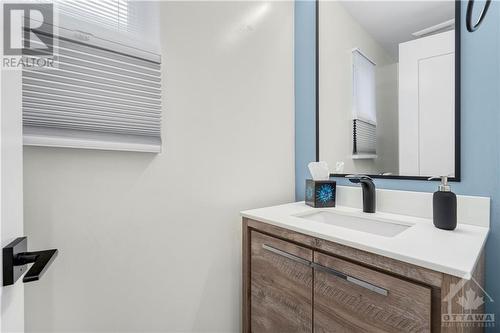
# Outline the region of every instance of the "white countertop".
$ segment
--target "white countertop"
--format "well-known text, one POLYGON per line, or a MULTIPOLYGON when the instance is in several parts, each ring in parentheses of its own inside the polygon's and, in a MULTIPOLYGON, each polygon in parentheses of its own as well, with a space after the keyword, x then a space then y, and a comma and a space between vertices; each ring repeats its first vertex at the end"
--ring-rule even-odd
POLYGON ((310 207, 303 202, 288 204, 244 211, 240 214, 245 217, 319 238, 391 258, 465 279, 470 279, 480 254, 485 244, 489 229, 488 227, 459 223, 454 231, 441 230, 434 227, 432 220, 425 218, 379 212, 372 214, 363 213, 357 208, 346 207, 324 208, 319 209, 310 207), (414 224, 410 228, 393 237, 386 237, 320 222, 309 220, 295 216, 319 210, 331 211, 356 216, 399 221, 403 224, 414 224))

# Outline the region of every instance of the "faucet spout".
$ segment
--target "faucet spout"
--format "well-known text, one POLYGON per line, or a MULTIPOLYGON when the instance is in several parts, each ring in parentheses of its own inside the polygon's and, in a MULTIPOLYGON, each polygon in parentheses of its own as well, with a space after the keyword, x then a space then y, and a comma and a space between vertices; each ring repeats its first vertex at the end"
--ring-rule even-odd
POLYGON ((346 178, 348 178, 351 182, 356 184, 360 184, 362 188, 363 206, 363 212, 368 213, 375 213, 376 207, 376 190, 375 185, 373 181, 369 176, 363 175, 347 175, 346 178))

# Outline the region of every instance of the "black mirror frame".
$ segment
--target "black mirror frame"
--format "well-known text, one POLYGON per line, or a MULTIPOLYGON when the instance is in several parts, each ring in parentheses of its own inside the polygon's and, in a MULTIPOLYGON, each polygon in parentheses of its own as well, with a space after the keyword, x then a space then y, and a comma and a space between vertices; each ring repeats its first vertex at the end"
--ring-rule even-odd
MULTIPOLYGON (((461 180, 461 121, 461 71, 460 67, 461 63, 461 0, 455 0, 455 176, 449 178, 449 181, 460 182, 461 180)), ((319 75, 320 71, 319 66, 319 6, 320 0, 316 0, 315 14, 316 18, 315 26, 316 34, 315 66, 316 72, 315 80, 316 90, 316 161, 320 161, 319 154, 319 75)), ((424 176, 407 176, 385 175, 370 175, 371 178, 409 180, 425 180, 434 175, 424 176)), ((348 174, 336 174, 332 173, 329 177, 344 177, 348 174)))

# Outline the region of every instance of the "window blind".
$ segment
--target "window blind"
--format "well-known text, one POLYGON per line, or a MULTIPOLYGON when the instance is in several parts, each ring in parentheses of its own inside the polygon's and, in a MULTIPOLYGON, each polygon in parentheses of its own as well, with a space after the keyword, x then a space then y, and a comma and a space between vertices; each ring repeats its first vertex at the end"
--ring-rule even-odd
POLYGON ((376 153, 376 127, 377 121, 376 114, 375 69, 375 63, 370 60, 357 49, 352 51, 353 89, 352 113, 353 119, 353 155, 363 155, 373 159, 376 153))
POLYGON ((58 14, 78 19, 117 31, 128 31, 133 30, 129 21, 129 2, 125 0, 101 0, 97 1, 77 0, 56 0, 55 3, 57 7, 58 14))
POLYGON ((376 126, 359 119, 353 119, 353 155, 359 154, 370 155, 376 154, 376 126))
POLYGON ((126 45, 133 46, 139 49, 156 53, 160 53, 159 42, 159 1, 97 0, 54 0, 54 4, 58 25, 70 30, 78 31, 110 41, 126 45))
POLYGON ((156 152, 160 152, 161 142, 161 96, 162 92, 161 77, 161 57, 148 51, 92 36, 87 36, 84 41, 78 39, 73 30, 62 28, 56 30, 57 36, 44 35, 40 38, 42 43, 54 37, 55 69, 23 68, 22 80, 24 144, 33 145, 156 152))

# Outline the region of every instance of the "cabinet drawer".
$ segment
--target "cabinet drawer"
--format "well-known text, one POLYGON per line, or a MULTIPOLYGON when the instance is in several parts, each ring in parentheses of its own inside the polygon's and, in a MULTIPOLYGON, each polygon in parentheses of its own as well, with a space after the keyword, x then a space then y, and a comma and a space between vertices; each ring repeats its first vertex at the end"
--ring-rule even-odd
POLYGON ((252 231, 250 235, 251 249, 250 272, 250 312, 251 318, 250 325, 252 333, 281 333, 302 332, 307 333, 312 331, 312 269, 310 265, 313 256, 312 250, 252 231))
POLYGON ((431 289, 417 284, 413 283, 334 257, 315 252, 313 261, 314 273, 314 332, 430 332, 431 314, 431 289))

